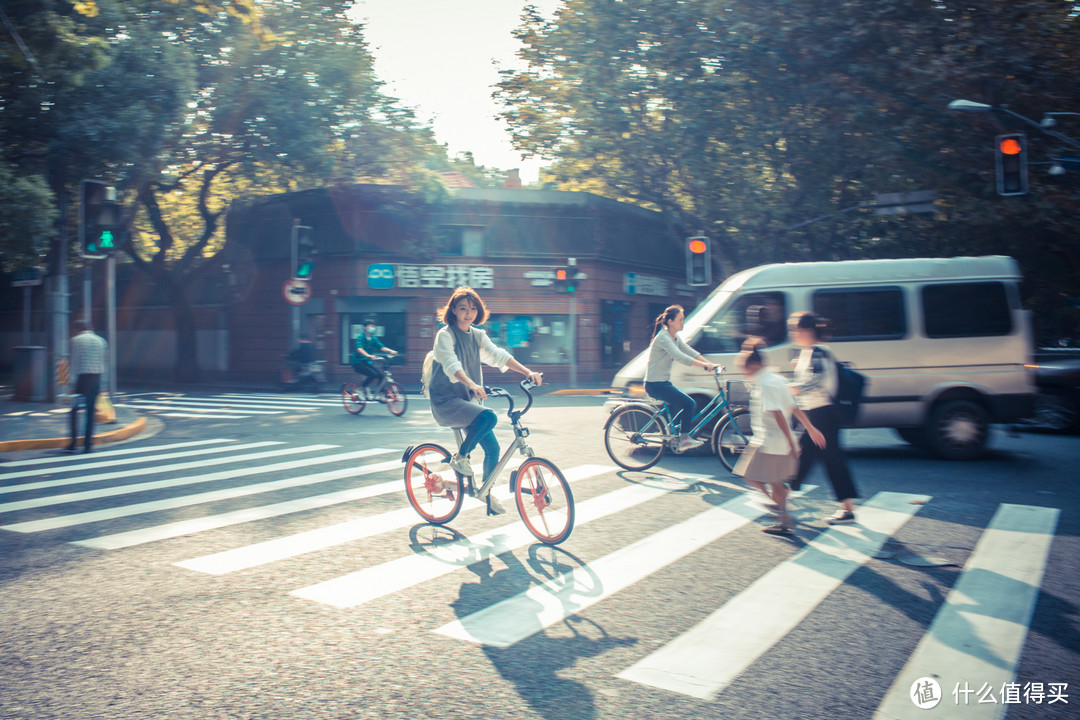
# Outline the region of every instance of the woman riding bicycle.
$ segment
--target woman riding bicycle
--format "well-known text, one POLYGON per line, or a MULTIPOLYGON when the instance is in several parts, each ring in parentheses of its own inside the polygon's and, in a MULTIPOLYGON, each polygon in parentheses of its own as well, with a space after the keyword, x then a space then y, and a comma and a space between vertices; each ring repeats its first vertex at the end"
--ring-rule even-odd
MULTIPOLYGON (((481 299, 473 288, 459 287, 453 293, 445 306, 438 311, 438 318, 446 325, 435 334, 434 359, 438 366, 433 373, 429 393, 432 414, 439 426, 465 428, 465 437, 458 451, 451 457, 449 464, 452 469, 465 476, 473 475, 468 455, 479 444, 484 452, 484 480, 498 464, 500 448, 494 433, 497 417, 494 411, 483 408, 480 404, 487 396, 483 386, 482 363, 498 368, 504 372, 508 367, 524 375, 537 385, 542 384, 541 376, 519 363, 507 350, 498 348, 479 326, 487 320, 488 313, 481 299)), ((504 511, 494 497, 488 496, 489 511, 496 515, 504 511)))
POLYGON ((652 397, 668 404, 673 420, 673 430, 679 434, 677 449, 681 453, 699 446, 705 441, 691 438, 683 429, 689 427, 689 422, 695 412, 695 404, 692 398, 678 390, 670 381, 672 364, 676 361, 687 366, 697 365, 710 372, 715 367, 676 334, 683 328, 685 314, 681 305, 671 305, 655 320, 653 338, 650 346, 648 365, 645 377, 645 391, 652 397))
POLYGON ((387 348, 376 335, 376 325, 372 322, 366 322, 362 332, 356 339, 351 364, 355 371, 365 376, 362 385, 366 394, 371 383, 376 382, 376 389, 386 377, 385 372, 373 362, 379 359, 375 353, 382 352, 392 355, 398 355, 397 351, 387 348))

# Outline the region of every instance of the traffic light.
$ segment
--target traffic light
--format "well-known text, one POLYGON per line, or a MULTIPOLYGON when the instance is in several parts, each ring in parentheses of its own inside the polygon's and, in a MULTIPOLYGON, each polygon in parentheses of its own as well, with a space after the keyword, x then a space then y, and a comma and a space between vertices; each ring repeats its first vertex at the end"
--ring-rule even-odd
POLYGON ((995 153, 997 184, 998 195, 1007 196, 1023 195, 1028 192, 1026 136, 1022 133, 1002 134, 996 137, 995 153))
POLYGON ((79 225, 80 253, 82 257, 89 259, 103 259, 113 252, 118 245, 119 225, 119 206, 115 199, 115 190, 100 181, 83 179, 80 186, 80 202, 79 225))
POLYGON ((688 238, 686 244, 686 263, 687 283, 691 286, 704 286, 711 285, 711 246, 709 238, 700 236, 688 238))
POLYGON ((295 259, 294 276, 300 279, 311 279, 314 267, 314 257, 316 253, 312 227, 302 226, 294 226, 295 259))
POLYGON ((576 266, 556 267, 554 285, 556 291, 572 293, 576 291, 581 280, 584 276, 576 266))

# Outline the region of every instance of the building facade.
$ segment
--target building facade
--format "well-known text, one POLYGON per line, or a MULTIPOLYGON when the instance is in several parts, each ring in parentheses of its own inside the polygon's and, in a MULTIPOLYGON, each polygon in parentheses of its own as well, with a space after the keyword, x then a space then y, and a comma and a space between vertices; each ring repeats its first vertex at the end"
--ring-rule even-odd
POLYGON ((649 344, 654 317, 673 301, 692 308, 699 289, 686 286, 684 236, 660 214, 586 193, 508 189, 460 188, 450 197, 430 202, 401 187, 362 185, 291 193, 235 204, 228 216, 225 261, 233 294, 228 308, 230 375, 264 377, 273 372, 300 333, 312 338, 333 382, 353 378, 349 358, 354 341, 364 324, 373 321, 384 344, 405 354, 405 365, 394 373, 406 388, 418 387, 420 366, 440 325, 436 313, 457 286, 470 285, 483 297, 491 316, 485 326, 492 339, 529 367, 544 373, 548 382, 606 385, 619 367, 649 344), (293 226, 299 224, 314 247, 314 269, 307 283, 292 282, 296 262, 293 226), (573 262, 583 275, 574 293, 557 291, 553 283, 555 269, 573 262))

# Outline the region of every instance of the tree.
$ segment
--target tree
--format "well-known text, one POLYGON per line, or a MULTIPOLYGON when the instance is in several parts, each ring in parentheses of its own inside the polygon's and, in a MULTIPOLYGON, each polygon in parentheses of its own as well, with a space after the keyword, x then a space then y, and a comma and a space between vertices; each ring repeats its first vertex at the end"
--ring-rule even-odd
POLYGON ((104 0, 14 2, 8 12, 29 53, 15 52, 15 45, 0 46, 3 75, 3 161, 47 177, 70 234, 75 214, 70 199, 82 177, 97 177, 117 186, 123 199, 130 239, 121 246, 127 257, 169 295, 178 335, 175 378, 193 380, 198 373, 194 316, 188 292, 221 245, 221 219, 231 197, 395 174, 403 178, 425 153, 431 135, 380 89, 360 27, 346 19, 342 4, 315 0, 136 0, 104 0))
MULTIPOLYGON (((529 9, 517 33, 526 69, 504 71, 497 94, 518 149, 556 161, 545 178, 566 189, 588 189, 662 210, 685 232, 707 231, 726 272, 767 261, 1004 252, 1016 255, 1030 275, 1049 273, 1054 287, 1064 287, 1061 268, 1080 273, 1077 249, 1076 185, 1041 184, 1039 196, 1025 203, 1003 202, 993 194, 992 136, 1011 124, 1001 116, 983 116, 982 125, 945 113, 945 104, 957 97, 1029 107, 1076 108, 1075 9, 1052 0, 967 4, 897 0, 781 0, 767 4, 725 0, 568 0, 551 20, 529 9), (937 216, 892 218, 840 211, 872 200, 875 193, 935 189, 942 198, 937 216), (824 215, 833 219, 807 224, 803 221, 824 215), (1029 242, 1035 227, 1042 242, 1029 242)), ((1040 136, 1036 154, 1052 151, 1040 136)))

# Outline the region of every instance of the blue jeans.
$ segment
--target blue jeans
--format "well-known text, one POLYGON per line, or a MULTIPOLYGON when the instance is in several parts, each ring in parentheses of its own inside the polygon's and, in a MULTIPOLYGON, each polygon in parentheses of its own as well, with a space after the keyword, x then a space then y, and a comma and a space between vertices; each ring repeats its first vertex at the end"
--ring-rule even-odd
POLYGON ((696 405, 693 399, 680 391, 669 381, 660 382, 645 382, 645 389, 647 394, 654 398, 666 402, 673 420, 673 430, 678 433, 690 430, 690 422, 696 411, 696 405))
POLYGON ((465 429, 465 437, 459 449, 460 455, 468 455, 479 444, 484 452, 483 477, 481 482, 486 481, 498 464, 500 447, 493 430, 498 420, 496 413, 490 409, 484 409, 465 429))

